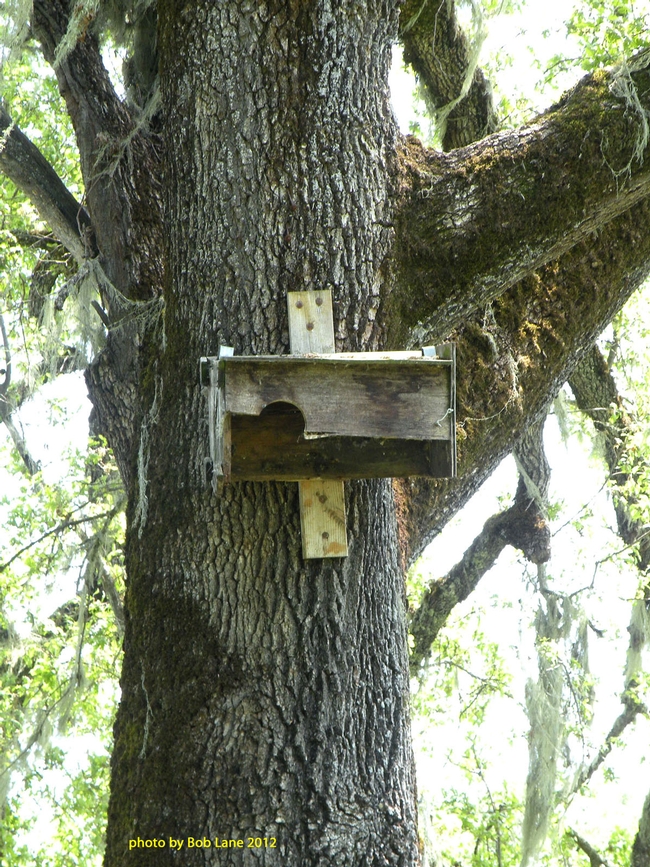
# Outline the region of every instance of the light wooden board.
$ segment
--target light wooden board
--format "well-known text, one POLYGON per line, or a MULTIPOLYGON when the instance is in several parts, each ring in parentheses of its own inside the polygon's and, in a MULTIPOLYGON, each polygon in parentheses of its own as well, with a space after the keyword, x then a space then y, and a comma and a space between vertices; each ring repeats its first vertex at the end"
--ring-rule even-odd
POLYGON ((332 300, 330 289, 318 292, 310 290, 299 292, 288 292, 288 301, 289 327, 291 353, 297 355, 315 353, 333 353, 335 349, 332 300))
MULTIPOLYGON (((316 480, 299 482, 301 528, 303 555, 305 559, 340 557, 348 556, 347 544, 344 485, 341 481, 316 480)), ((317 291, 309 290, 302 292, 288 292, 288 304, 290 347, 292 354, 329 353, 335 350, 331 290, 317 291)))
POLYGON ((305 418, 305 434, 426 440, 450 439, 453 416, 451 408, 451 365, 425 359, 389 360, 339 359, 329 362, 326 356, 299 357, 291 356, 272 360, 252 357, 226 359, 225 409, 234 415, 259 415, 264 408, 276 402, 289 403, 299 408, 305 418))
POLYGON ((299 481, 302 545, 304 559, 340 557, 347 556, 348 551, 347 546, 346 521, 344 495, 344 483, 339 481, 324 480, 299 481))

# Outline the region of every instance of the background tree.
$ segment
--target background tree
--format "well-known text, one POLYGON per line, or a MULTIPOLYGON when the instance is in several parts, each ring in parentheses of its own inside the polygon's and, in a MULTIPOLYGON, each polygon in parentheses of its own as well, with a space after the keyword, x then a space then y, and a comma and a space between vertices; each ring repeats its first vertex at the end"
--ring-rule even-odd
MULTIPOLYGON (((105 326, 105 344, 86 369, 94 433, 107 437, 127 494, 125 634, 121 705, 116 722, 105 864, 150 863, 150 852, 129 847, 130 838, 261 837, 277 841, 260 854, 266 864, 411 864, 418 860, 409 716, 404 571, 510 451, 515 451, 522 477, 513 506, 487 523, 454 572, 427 592, 413 624, 415 669, 427 655, 438 627, 509 543, 541 567, 550 554, 540 424, 552 399, 648 272, 647 55, 643 51, 611 72, 596 71, 531 126, 498 132, 489 90, 449 3, 342 2, 231 4, 35 2, 27 30, 16 27, 53 67, 75 133, 84 187, 83 207, 4 111, 1 168, 32 202, 80 268, 77 285, 98 295, 86 304, 105 326), (243 354, 287 351, 286 291, 317 286, 334 290, 337 349, 401 348, 451 337, 458 346, 459 475, 450 481, 360 482, 347 485, 349 558, 307 563, 301 560, 296 489, 293 485, 240 483, 215 496, 202 475, 206 441, 196 359, 227 343, 243 354), (448 154, 398 136, 388 99, 389 48, 399 38, 441 118, 440 138, 448 154), (99 48, 108 35, 124 44, 126 94, 116 93, 99 48)), ((195 847, 184 852, 184 863, 207 863, 211 855, 195 847)), ((170 847, 155 853, 156 863, 172 863, 170 847)), ((219 863, 241 863, 240 853, 228 852, 219 863)), ((643 850, 645 818, 635 846, 643 850)))

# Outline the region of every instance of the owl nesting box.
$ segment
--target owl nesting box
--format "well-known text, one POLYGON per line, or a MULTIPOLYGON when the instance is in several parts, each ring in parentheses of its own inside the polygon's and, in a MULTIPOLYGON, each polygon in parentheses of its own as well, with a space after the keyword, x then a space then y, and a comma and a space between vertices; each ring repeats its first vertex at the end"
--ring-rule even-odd
POLYGON ((346 515, 343 479, 418 476, 438 477, 455 475, 455 354, 452 346, 409 352, 335 354, 332 297, 328 289, 287 293, 291 355, 278 357, 235 357, 232 348, 222 347, 219 356, 201 359, 201 380, 208 394, 210 450, 215 481, 258 480, 298 480, 303 557, 307 559, 347 556, 346 515))
POLYGON ((455 364, 452 346, 408 352, 342 353, 277 356, 236 356, 225 346, 218 357, 202 358, 202 381, 208 390, 209 422, 211 459, 216 476, 225 482, 247 480, 268 480, 350 479, 417 476, 446 477, 455 475, 455 364))

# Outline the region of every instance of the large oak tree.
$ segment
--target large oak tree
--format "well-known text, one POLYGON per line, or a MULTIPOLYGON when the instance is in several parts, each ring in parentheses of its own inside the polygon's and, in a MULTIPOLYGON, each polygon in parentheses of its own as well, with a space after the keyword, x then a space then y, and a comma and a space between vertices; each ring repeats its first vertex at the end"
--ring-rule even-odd
MULTIPOLYGON (((116 456, 128 496, 126 627, 121 702, 116 722, 105 864, 249 864, 248 851, 130 849, 128 840, 272 837, 277 846, 254 853, 267 865, 412 865, 419 859, 410 729, 404 571, 510 451, 543 492, 546 472, 538 432, 548 404, 592 350, 593 342, 650 271, 650 173, 646 160, 650 55, 642 53, 617 70, 590 74, 556 105, 522 129, 498 132, 486 78, 471 67, 469 48, 448 0, 295 0, 115 2, 74 6, 69 0, 34 0, 30 34, 54 68, 77 138, 86 193, 80 205, 3 109, 0 166, 27 195, 98 288, 106 345, 86 372, 95 432, 105 435, 116 456), (287 291, 332 289, 337 350, 397 349, 453 339, 458 357, 458 476, 449 480, 365 481, 346 483, 349 557, 305 562, 301 555, 297 484, 233 483, 216 495, 205 478, 207 434, 197 360, 229 344, 239 355, 288 352, 287 291), (400 40, 433 105, 447 110, 442 152, 400 135, 391 110, 387 81, 393 43, 400 40), (108 31, 126 44, 126 97, 117 94, 101 57, 101 36, 108 31)), ((468 593, 507 543, 522 549, 534 563, 548 558, 548 528, 523 482, 512 507, 488 523, 453 574, 429 593, 413 623, 416 666, 454 604, 468 593)), ((650 844, 643 824, 636 845, 642 859, 650 844)))

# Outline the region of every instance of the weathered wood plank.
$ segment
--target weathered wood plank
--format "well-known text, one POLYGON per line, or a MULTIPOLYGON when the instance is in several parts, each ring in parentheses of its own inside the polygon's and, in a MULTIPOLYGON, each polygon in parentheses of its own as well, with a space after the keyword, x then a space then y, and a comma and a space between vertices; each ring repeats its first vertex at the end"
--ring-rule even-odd
POLYGON ((453 475, 452 444, 445 440, 426 441, 385 438, 338 437, 305 439, 303 435, 304 421, 300 412, 288 404, 274 404, 258 416, 233 416, 231 435, 232 442, 231 471, 233 478, 240 480, 263 480, 296 481, 304 479, 352 479, 418 476, 448 477, 453 475))
POLYGON ((331 363, 309 359, 286 357, 271 365, 261 359, 247 357, 226 359, 225 378, 225 409, 235 415, 259 415, 264 408, 277 401, 290 403, 299 408, 305 418, 305 434, 328 434, 340 436, 389 437, 401 439, 451 439, 454 420, 452 408, 452 369, 449 364, 425 359, 399 361, 379 361, 348 360, 331 363))
POLYGON ((301 529, 303 552, 305 559, 344 557, 348 555, 346 525, 346 520, 343 482, 320 480, 304 481, 299 483, 301 506, 301 529))
POLYGON ((291 352, 295 355, 314 353, 333 353, 335 349, 332 300, 331 290, 314 291, 310 290, 299 292, 288 292, 288 307, 290 340, 291 352))
MULTIPOLYGON (((305 559, 348 556, 347 542, 344 485, 339 481, 324 481, 312 482, 302 481, 299 487, 302 546, 305 559)), ((334 352, 335 348, 331 290, 317 292, 309 290, 302 292, 290 292, 287 297, 289 321, 290 349, 293 354, 334 352)))

